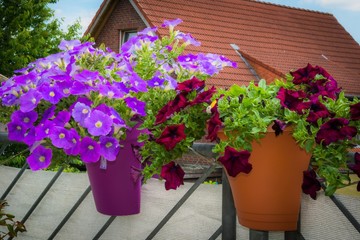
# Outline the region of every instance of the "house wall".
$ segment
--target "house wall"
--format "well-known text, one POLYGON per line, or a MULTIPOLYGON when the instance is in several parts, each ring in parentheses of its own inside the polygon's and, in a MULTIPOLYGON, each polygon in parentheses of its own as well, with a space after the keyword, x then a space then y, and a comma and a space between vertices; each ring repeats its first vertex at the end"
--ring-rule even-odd
POLYGON ((95 40, 98 46, 103 43, 117 53, 119 51, 120 37, 120 30, 135 30, 139 31, 147 27, 128 0, 119 0, 111 14, 100 32, 99 36, 95 40))

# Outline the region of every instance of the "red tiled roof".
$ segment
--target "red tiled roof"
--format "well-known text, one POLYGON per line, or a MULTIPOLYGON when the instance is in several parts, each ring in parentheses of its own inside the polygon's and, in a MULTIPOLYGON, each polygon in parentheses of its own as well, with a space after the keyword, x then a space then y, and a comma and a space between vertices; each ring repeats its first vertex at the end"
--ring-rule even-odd
MULTIPOLYGON (((276 73, 283 73, 303 67, 308 63, 324 67, 338 82, 348 95, 360 95, 360 49, 359 45, 331 14, 248 0, 193 0, 189 1, 167 0, 131 0, 139 9, 142 15, 151 26, 160 26, 165 19, 172 19, 179 18, 184 21, 177 28, 181 31, 190 33, 202 43, 201 47, 189 48, 189 51, 198 52, 208 52, 221 54, 238 63, 238 69, 232 69, 228 68, 215 78, 211 79, 208 83, 220 86, 228 86, 234 83, 243 84, 255 78, 230 45, 233 43, 239 46, 241 53, 276 73)), ((159 28, 159 35, 166 34, 166 29, 159 28)))

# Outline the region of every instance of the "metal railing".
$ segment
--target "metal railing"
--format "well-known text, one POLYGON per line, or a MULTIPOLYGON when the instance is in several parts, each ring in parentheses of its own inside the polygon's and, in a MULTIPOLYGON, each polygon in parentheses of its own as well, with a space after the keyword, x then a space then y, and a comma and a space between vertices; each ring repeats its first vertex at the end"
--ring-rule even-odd
MULTIPOLYGON (((223 240, 232 240, 236 239, 236 213, 229 183, 225 174, 223 172, 222 177, 222 223, 209 238, 209 240, 217 239, 221 234, 223 240)), ((217 164, 213 160, 211 165, 207 168, 203 174, 191 187, 165 216, 146 238, 146 240, 152 240, 156 235, 169 220, 183 205, 194 192, 208 177, 216 168, 217 164)), ((45 196, 62 173, 65 168, 60 168, 47 185, 32 205, 20 222, 25 223, 29 217, 40 203, 45 196)), ((59 232, 79 206, 80 206, 91 190, 90 185, 87 188, 62 220, 47 239, 54 239, 59 232)), ((345 206, 334 196, 330 197, 330 198, 360 234, 360 224, 345 206)), ((198 155, 205 158, 212 158, 213 156, 211 150, 213 145, 209 144, 195 144, 191 150, 198 155)), ((28 166, 24 164, 7 188, 0 199, 4 200, 21 177, 28 166)), ((265 231, 258 231, 249 229, 249 240, 269 240, 269 232, 265 231)), ((305 238, 301 235, 300 217, 297 231, 284 232, 284 236, 285 240, 301 240, 305 238)), ((116 216, 111 216, 99 230, 93 238, 94 240, 99 239, 116 218, 116 216)), ((0 135, 0 144, 5 145, 9 143, 6 140, 6 136, 3 132, 0 135)), ((0 155, 6 149, 2 147, 0 149, 0 155)))

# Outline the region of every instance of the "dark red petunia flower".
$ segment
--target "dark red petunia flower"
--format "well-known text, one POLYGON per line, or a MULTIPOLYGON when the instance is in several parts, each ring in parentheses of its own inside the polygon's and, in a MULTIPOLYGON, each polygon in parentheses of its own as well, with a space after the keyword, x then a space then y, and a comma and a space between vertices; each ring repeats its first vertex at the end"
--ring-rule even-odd
POLYGON ((315 171, 313 170, 303 171, 303 178, 302 189, 304 193, 310 195, 311 198, 315 200, 316 200, 316 192, 320 190, 321 189, 321 185, 319 181, 317 180, 315 171))
POLYGON ((180 110, 185 108, 189 103, 187 98, 186 97, 188 93, 186 92, 182 92, 178 94, 177 95, 171 103, 170 105, 170 109, 171 107, 175 113, 176 112, 180 111, 180 110))
POLYGON ((278 92, 277 97, 280 101, 281 106, 290 110, 295 111, 299 114, 303 114, 303 110, 309 108, 311 104, 310 102, 303 102, 306 97, 306 96, 305 92, 301 91, 295 91, 286 89, 282 87, 281 87, 278 92))
POLYGON ((156 125, 160 124, 166 121, 169 117, 176 112, 177 112, 189 105, 189 103, 186 97, 188 93, 184 92, 180 92, 182 93, 177 94, 175 98, 167 103, 163 108, 159 110, 158 115, 157 113, 156 118, 155 125, 156 125))
POLYGON ((197 91, 201 89, 205 86, 205 82, 196 78, 197 77, 193 77, 189 80, 187 80, 183 82, 179 83, 178 84, 176 88, 176 90, 177 90, 189 93, 190 92, 194 90, 198 90, 197 91))
POLYGON ((213 85, 209 90, 202 92, 196 96, 196 98, 191 102, 191 106, 192 105, 198 104, 206 102, 210 102, 213 95, 216 91, 216 89, 213 85))
POLYGON ((272 128, 275 132, 276 137, 277 136, 281 134, 282 134, 282 133, 286 126, 286 123, 280 120, 274 120, 274 124, 273 124, 272 128))
POLYGON ((336 99, 337 95, 340 91, 340 88, 337 87, 337 83, 334 78, 331 78, 327 79, 322 79, 310 82, 308 86, 308 90, 307 91, 311 93, 310 98, 314 99, 320 97, 318 96, 327 97, 332 99, 336 99))
POLYGON ((318 69, 317 69, 310 64, 308 62, 308 65, 304 68, 302 68, 290 73, 293 77, 293 83, 297 85, 302 84, 306 84, 310 82, 316 75, 318 71, 318 69))
POLYGON ((245 150, 241 151, 237 151, 237 150, 229 146, 226 146, 224 156, 220 157, 218 159, 223 165, 226 169, 228 174, 233 177, 236 177, 240 172, 249 173, 252 169, 252 164, 248 163, 250 156, 250 152, 245 150))
POLYGON ((166 190, 174 189, 175 190, 181 185, 185 184, 184 183, 183 181, 185 173, 181 167, 181 166, 172 161, 172 162, 169 163, 163 166, 162 167, 160 176, 164 179, 165 179, 165 186, 166 190))
POLYGON ((180 124, 176 125, 170 125, 165 128, 161 135, 157 140, 156 138, 156 143, 163 145, 166 149, 168 151, 172 150, 177 144, 178 143, 185 139, 186 139, 185 130, 185 125, 183 124, 180 124))
POLYGON ((332 76, 323 68, 319 66, 316 66, 315 69, 316 70, 311 73, 315 75, 312 76, 313 79, 317 74, 321 75, 327 79, 331 79, 334 80, 332 76))
MULTIPOLYGON (((355 163, 348 164, 349 169, 351 169, 356 174, 357 174, 358 177, 360 177, 360 153, 356 152, 354 156, 355 163)), ((360 191, 360 182, 358 182, 357 187, 357 191, 360 191)))
POLYGON ((318 119, 323 118, 325 118, 331 116, 330 112, 328 110, 324 104, 323 104, 316 98, 311 101, 310 111, 308 116, 306 120, 311 123, 316 123, 318 119))
POLYGON ((217 107, 217 105, 215 105, 211 110, 211 111, 213 114, 211 118, 209 119, 207 127, 208 133, 208 134, 206 137, 206 139, 208 139, 212 141, 215 141, 217 138, 217 134, 222 125, 222 122, 219 117, 220 116, 217 107))
POLYGON ((155 125, 156 125, 160 124, 164 122, 175 112, 173 108, 171 107, 172 101, 169 102, 169 103, 165 105, 162 109, 161 108, 156 116, 156 118, 155 125))
POLYGON ((350 121, 344 118, 333 118, 328 121, 321 126, 317 134, 315 139, 318 144, 322 143, 322 144, 326 146, 333 142, 340 141, 338 140, 350 139, 356 136, 357 132, 357 131, 356 127, 350 126, 348 126, 349 122, 350 121))
POLYGON ((360 120, 360 101, 359 103, 351 105, 350 108, 350 112, 351 120, 360 120))

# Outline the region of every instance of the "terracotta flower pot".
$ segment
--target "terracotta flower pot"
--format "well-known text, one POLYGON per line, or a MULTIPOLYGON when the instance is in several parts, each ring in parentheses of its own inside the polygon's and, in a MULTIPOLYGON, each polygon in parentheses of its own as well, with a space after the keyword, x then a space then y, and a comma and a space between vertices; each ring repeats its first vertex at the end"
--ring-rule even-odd
MULTIPOLYGON (((261 139, 260 144, 256 142, 252 144, 253 149, 249 161, 253 166, 252 171, 248 174, 241 173, 234 177, 228 176, 229 181, 232 191, 239 222, 242 225, 251 229, 269 231, 289 231, 297 229, 297 222, 299 214, 301 199, 301 187, 303 176, 303 172, 308 167, 311 155, 307 153, 299 147, 291 135, 291 129, 287 128, 281 135, 276 137, 274 132, 270 129, 264 138, 261 139)), ((218 135, 220 139, 227 139, 222 131, 218 135)))
POLYGON ((100 161, 93 163, 87 163, 86 166, 89 179, 97 211, 103 214, 114 216, 118 216, 138 214, 140 211, 141 191, 141 181, 140 179, 136 181, 132 175, 133 171, 132 168, 141 169, 141 163, 137 159, 132 149, 132 145, 139 145, 137 142, 137 137, 140 133, 137 129, 127 133, 127 137, 126 141, 121 141, 120 144, 122 147, 115 161, 107 161, 106 169, 100 169, 100 161))

